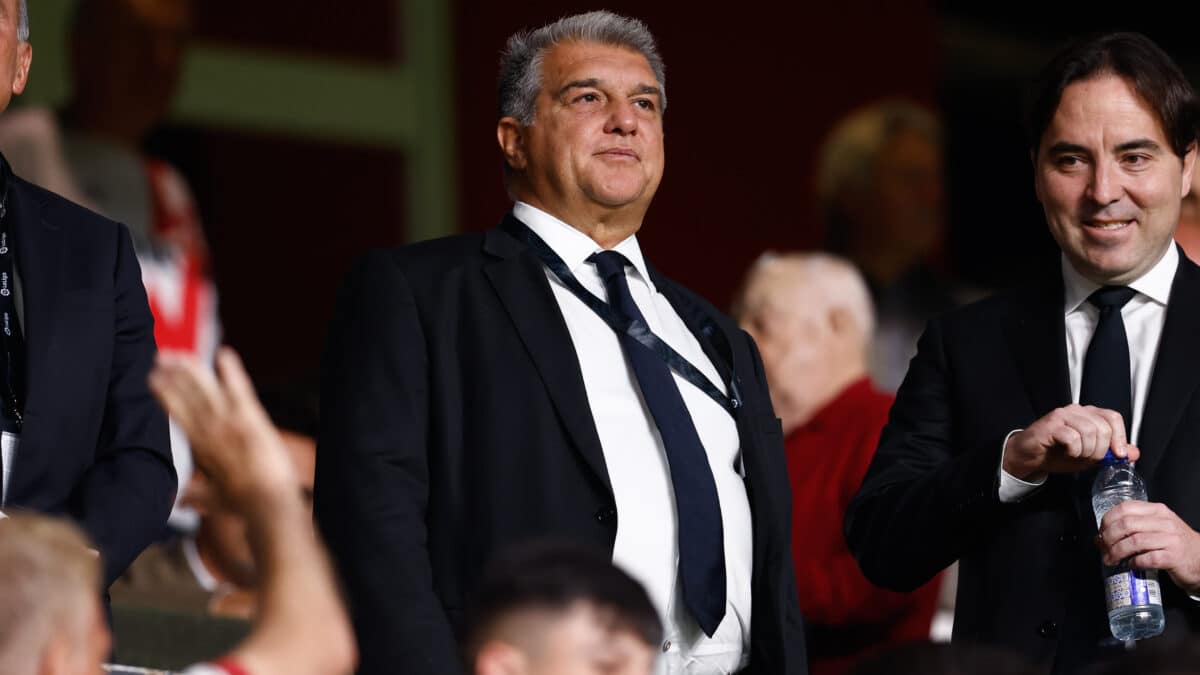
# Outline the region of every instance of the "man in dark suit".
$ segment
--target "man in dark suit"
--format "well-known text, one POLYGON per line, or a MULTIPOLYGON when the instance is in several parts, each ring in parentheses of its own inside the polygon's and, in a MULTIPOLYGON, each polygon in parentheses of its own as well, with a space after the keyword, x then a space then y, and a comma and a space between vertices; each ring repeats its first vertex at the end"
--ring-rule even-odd
POLYGON ((1167 620, 1165 641, 1200 629, 1200 519, 1195 486, 1200 470, 1196 446, 1200 438, 1200 362, 1195 353, 1200 330, 1200 269, 1179 254, 1172 238, 1194 169, 1200 106, 1195 92, 1169 57, 1141 34, 1112 34, 1074 44, 1048 64, 1033 92, 1028 128, 1036 191, 1062 255, 1061 262, 1023 287, 932 320, 896 399, 873 463, 846 517, 846 536, 864 572, 874 583, 897 590, 913 589, 956 559, 961 559, 954 640, 986 642, 1016 650, 1046 670, 1072 673, 1122 648, 1109 631, 1101 566, 1128 560, 1135 569, 1157 569, 1167 620), (1109 450, 1135 461, 1154 502, 1130 501, 1107 512, 1098 531, 1089 497, 1096 464, 1109 450))
MULTIPOLYGON (((103 563, 105 589, 162 530, 175 495, 176 481, 168 444, 166 418, 148 391, 146 378, 155 356, 153 325, 127 229, 16 177, 0 157, 0 425, 1 509, 27 509, 67 515, 75 519, 95 542, 103 563)), ((24 0, 0 0, 0 111, 24 88, 33 51, 28 40, 28 16, 24 0)))
POLYGON ((760 359, 750 338, 706 302, 666 279, 645 262, 635 237, 662 175, 665 80, 653 38, 640 22, 603 12, 573 16, 510 39, 501 66, 498 138, 515 207, 496 229, 370 255, 350 276, 339 302, 326 355, 315 493, 315 514, 343 573, 359 640, 363 672, 445 675, 462 671, 458 656, 463 616, 483 565, 504 547, 543 536, 572 540, 600 549, 646 587, 666 625, 658 672, 805 673, 804 643, 789 555, 789 491, 779 423, 771 408, 760 359))

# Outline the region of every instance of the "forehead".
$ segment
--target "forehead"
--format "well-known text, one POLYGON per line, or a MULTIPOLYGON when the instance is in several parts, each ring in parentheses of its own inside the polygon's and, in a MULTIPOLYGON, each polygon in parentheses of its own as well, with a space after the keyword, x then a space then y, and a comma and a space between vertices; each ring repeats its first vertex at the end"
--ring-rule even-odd
POLYGON ((1054 114, 1043 136, 1043 146, 1061 141, 1087 145, 1089 141, 1111 145, 1137 138, 1146 138, 1154 140, 1167 147, 1166 135, 1157 113, 1135 90, 1125 78, 1112 74, 1104 74, 1071 83, 1064 90, 1054 114))
POLYGON ((542 67, 543 79, 547 90, 554 90, 553 84, 560 84, 581 79, 597 79, 603 81, 626 81, 637 84, 657 85, 653 70, 644 55, 637 51, 627 47, 594 42, 574 42, 556 44, 546 52, 542 67))

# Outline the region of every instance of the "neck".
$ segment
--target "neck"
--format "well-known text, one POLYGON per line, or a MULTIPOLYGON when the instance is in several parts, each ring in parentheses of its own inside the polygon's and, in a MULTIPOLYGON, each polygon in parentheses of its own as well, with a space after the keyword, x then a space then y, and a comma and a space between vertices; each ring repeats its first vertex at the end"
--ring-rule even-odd
POLYGON ((583 233, 605 249, 610 249, 639 231, 646 208, 637 208, 633 205, 617 208, 610 208, 597 205, 590 205, 574 208, 566 207, 554 208, 532 195, 518 195, 518 199, 551 215, 583 233))
POLYGON ((817 414, 841 394, 846 388, 866 375, 865 363, 857 363, 840 369, 824 380, 824 386, 815 391, 811 388, 798 397, 789 397, 791 403, 786 410, 780 410, 783 429, 785 436, 797 428, 809 423, 817 414))

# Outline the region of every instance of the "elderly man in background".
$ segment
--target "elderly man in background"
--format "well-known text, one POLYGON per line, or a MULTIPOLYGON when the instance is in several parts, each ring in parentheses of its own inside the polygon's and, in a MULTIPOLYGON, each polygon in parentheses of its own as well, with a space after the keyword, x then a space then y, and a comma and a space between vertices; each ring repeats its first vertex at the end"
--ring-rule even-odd
POLYGON ((762 354, 774 406, 782 421, 792 493, 793 556, 801 607, 807 619, 811 671, 814 675, 844 673, 860 655, 881 647, 928 638, 939 585, 936 578, 912 593, 897 593, 877 588, 864 577, 843 538, 841 517, 865 475, 893 398, 877 390, 867 373, 867 357, 874 321, 869 293, 860 275, 848 261, 826 254, 767 254, 751 267, 734 311, 742 327, 754 337, 762 354))
POLYGON ((877 384, 888 392, 897 390, 926 319, 954 305, 946 280, 934 264, 944 240, 944 196, 940 121, 929 110, 908 101, 892 100, 872 104, 851 113, 836 125, 823 145, 818 165, 817 192, 822 217, 826 227, 826 246, 831 252, 849 258, 866 277, 878 314, 870 351, 869 368, 877 384))

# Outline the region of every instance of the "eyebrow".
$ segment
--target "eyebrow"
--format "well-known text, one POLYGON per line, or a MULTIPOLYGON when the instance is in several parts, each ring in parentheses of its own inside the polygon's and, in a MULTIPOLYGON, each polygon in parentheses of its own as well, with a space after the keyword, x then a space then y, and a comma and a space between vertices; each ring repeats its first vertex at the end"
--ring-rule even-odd
POLYGON ((1142 138, 1126 142, 1121 144, 1116 147, 1116 152, 1126 152, 1134 150, 1147 150, 1156 152, 1161 150, 1161 146, 1153 140, 1148 138, 1142 138))
MULTIPOLYGON (((558 93, 560 97, 564 95, 570 90, 576 88, 599 88, 601 84, 601 80, 597 78, 589 78, 571 81, 561 87, 558 93)), ((638 95, 653 95, 661 97, 661 91, 659 87, 647 84, 641 84, 636 87, 632 93, 638 95)))
MULTIPOLYGON (((1115 147, 1116 152, 1127 152, 1135 150, 1147 150, 1156 152, 1161 151, 1161 146, 1153 140, 1148 138, 1142 138, 1124 142, 1115 147)), ((1076 144, 1065 142, 1057 142, 1048 149, 1048 153, 1054 155, 1071 153, 1086 154, 1090 154, 1090 151, 1084 147, 1076 144)))

